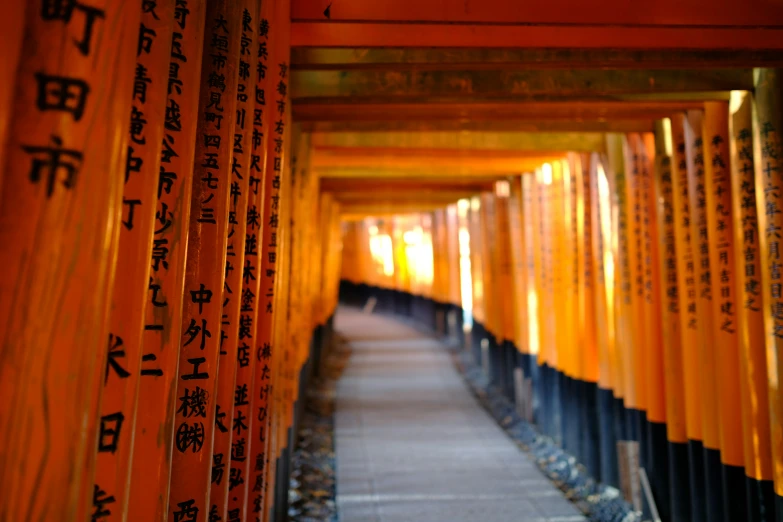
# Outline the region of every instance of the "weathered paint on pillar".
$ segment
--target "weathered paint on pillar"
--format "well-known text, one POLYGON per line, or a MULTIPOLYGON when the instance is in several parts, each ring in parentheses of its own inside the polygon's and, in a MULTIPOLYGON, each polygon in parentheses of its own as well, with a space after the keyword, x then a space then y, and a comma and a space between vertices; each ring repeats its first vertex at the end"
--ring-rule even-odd
POLYGON ((86 513, 102 512, 112 500, 106 492, 94 490, 95 438, 100 425, 107 444, 113 444, 120 426, 111 419, 100 419, 100 402, 119 228, 134 63, 141 3, 137 1, 122 2, 93 1, 72 6, 50 3, 27 4, 23 18, 21 7, 11 8, 9 22, 17 24, 8 35, 9 47, 2 52, 18 67, 5 79, 12 93, 0 94, 0 105, 12 98, 12 105, 0 113, 2 173, 0 201, 0 226, 2 273, 0 277, 0 333, 3 349, 3 363, 0 367, 0 398, 5 407, 0 418, 0 482, 3 493, 0 502, 0 520, 74 519, 86 513), (116 32, 113 28, 122 23, 133 30, 116 32))
MULTIPOLYGON (((174 18, 174 0, 164 0, 149 8, 142 10, 132 98, 131 121, 124 178, 119 248, 116 269, 121 276, 117 278, 112 299, 106 369, 103 378, 103 395, 101 407, 101 422, 98 432, 96 475, 94 481, 94 491, 105 491, 107 498, 115 499, 106 509, 108 513, 101 521, 126 521, 130 483, 131 461, 134 451, 134 437, 138 392, 150 281, 152 242, 154 233, 161 146, 166 118, 167 83, 174 18), (117 437, 106 437, 105 426, 115 426, 117 437)), ((137 458, 147 458, 142 453, 137 458)))
POLYGON ((246 236, 248 203, 255 195, 251 190, 258 188, 256 182, 251 189, 250 179, 258 167, 251 172, 253 162, 252 151, 254 96, 256 81, 256 69, 253 65, 257 55, 258 1, 244 0, 241 4, 240 49, 238 59, 236 114, 231 142, 233 154, 230 177, 228 225, 222 307, 216 403, 216 419, 213 445, 210 493, 210 517, 216 516, 224 520, 240 520, 240 507, 228 508, 228 502, 246 488, 244 468, 247 462, 249 442, 246 437, 249 430, 248 409, 251 392, 248 383, 237 383, 237 370, 249 366, 251 357, 248 343, 252 342, 254 322, 246 307, 253 307, 255 292, 245 298, 243 285, 257 280, 252 260, 260 254, 256 236, 246 236), (243 308, 248 312, 240 315, 243 308))
MULTIPOLYGON (((158 178, 154 234, 151 241, 150 274, 137 406, 134 451, 137 457, 132 460, 131 482, 128 506, 128 520, 165 521, 167 517, 173 437, 173 420, 176 407, 176 381, 181 343, 180 331, 183 307, 183 294, 190 214, 190 201, 202 59, 205 9, 205 0, 176 0, 174 10, 173 31, 168 70, 166 112, 158 178)), ((139 70, 135 84, 142 88, 146 81, 143 71, 139 70)), ((128 167, 132 172, 139 164, 129 157, 128 167)))
POLYGON ((176 521, 200 512, 205 518, 212 509, 209 502, 212 462, 212 444, 214 432, 232 420, 230 413, 217 411, 218 364, 221 340, 221 323, 225 274, 230 189, 232 180, 233 144, 241 31, 242 5, 225 0, 208 0, 205 20, 204 57, 202 69, 190 219, 181 332, 182 340, 177 385, 169 515, 176 521))

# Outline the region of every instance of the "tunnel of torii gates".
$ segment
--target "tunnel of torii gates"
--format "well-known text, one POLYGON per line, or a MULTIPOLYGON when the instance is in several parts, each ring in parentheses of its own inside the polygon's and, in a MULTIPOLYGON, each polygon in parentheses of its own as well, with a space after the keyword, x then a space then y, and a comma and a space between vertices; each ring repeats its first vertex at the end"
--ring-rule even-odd
POLYGON ((778 351, 783 345, 783 72, 783 5, 778 2, 667 0, 646 3, 479 0, 9 0, 0 18, 0 268, 0 521, 284 521, 291 447, 303 394, 329 347, 338 297, 358 305, 375 296, 376 309, 407 315, 442 333, 454 334, 489 365, 495 384, 512 396, 514 370, 520 368, 532 391, 533 420, 606 484, 619 484, 616 441, 637 441, 663 521, 783 521, 783 409, 778 351))

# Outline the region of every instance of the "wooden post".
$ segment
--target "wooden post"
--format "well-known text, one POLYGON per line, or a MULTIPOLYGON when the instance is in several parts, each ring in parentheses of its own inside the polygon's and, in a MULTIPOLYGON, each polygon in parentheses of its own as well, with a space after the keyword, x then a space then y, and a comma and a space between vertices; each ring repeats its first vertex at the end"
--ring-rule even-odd
POLYGON ((783 502, 783 403, 780 386, 780 380, 783 373, 783 358, 779 354, 783 341, 783 277, 780 270, 781 263, 780 238, 783 227, 783 205, 780 188, 783 171, 783 70, 759 69, 754 72, 756 104, 753 125, 755 177, 759 237, 761 258, 761 275, 764 310, 764 327, 770 409, 770 429, 773 460, 775 498, 777 509, 775 521, 783 521, 783 502))
POLYGON ((613 235, 616 239, 612 246, 615 271, 614 319, 616 336, 615 365, 618 378, 615 385, 622 390, 623 406, 618 424, 617 436, 619 440, 635 440, 631 427, 640 408, 638 393, 641 383, 635 379, 635 355, 633 349, 633 282, 632 267, 634 260, 630 251, 631 236, 629 231, 632 225, 629 209, 628 188, 629 184, 625 160, 625 137, 620 135, 607 135, 607 172, 609 183, 609 191, 612 196, 612 223, 613 235))
MULTIPOLYGON (((210 491, 210 517, 219 517, 223 520, 240 520, 242 504, 235 505, 229 510, 229 501, 244 498, 248 446, 250 389, 247 382, 237 383, 237 372, 248 368, 251 359, 249 343, 255 334, 253 312, 256 292, 251 289, 247 296, 243 293, 245 282, 249 288, 257 282, 254 260, 259 256, 259 247, 256 236, 247 236, 248 205, 256 200, 260 180, 257 176, 260 166, 253 163, 255 154, 251 147, 259 142, 260 138, 253 142, 256 75, 255 61, 257 56, 258 1, 254 0, 243 0, 240 11, 235 16, 241 17, 239 54, 238 59, 236 115, 231 139, 233 156, 231 162, 228 221, 224 283, 222 293, 222 316, 220 334, 216 405, 217 415, 222 415, 215 424, 210 491), (251 189, 251 176, 254 181, 251 189)), ((254 216, 253 227, 259 219, 254 216)))
MULTIPOLYGON (((172 42, 168 67, 166 113, 158 177, 154 235, 151 241, 150 271, 137 407, 134 452, 136 456, 132 461, 131 481, 128 505, 128 520, 165 521, 167 517, 173 437, 173 421, 176 408, 176 378, 182 340, 180 331, 183 309, 183 289, 189 229, 194 146, 195 141, 203 48, 205 0, 187 0, 175 5, 172 42)), ((140 76, 141 88, 145 82, 144 76, 140 76)), ((129 160, 129 169, 136 165, 129 160)))
POLYGON ((278 250, 282 243, 280 227, 281 221, 281 197, 282 177, 287 159, 287 132, 290 122, 287 118, 289 80, 288 76, 290 16, 289 2, 261 2, 258 62, 260 71, 256 93, 256 109, 261 109, 263 117, 268 119, 268 130, 265 136, 267 150, 264 177, 264 197, 260 236, 263 253, 259 265, 258 321, 255 343, 257 356, 250 410, 253 415, 250 437, 252 441, 249 458, 253 466, 248 482, 252 485, 247 497, 247 513, 259 522, 267 520, 272 499, 275 455, 270 454, 272 448, 272 401, 270 395, 279 391, 272 380, 276 361, 283 347, 274 344, 273 327, 276 308, 274 301, 277 291, 280 272, 277 262, 283 256, 278 250))
POLYGON ((209 499, 213 460, 212 445, 215 429, 221 430, 231 425, 231 413, 217 409, 218 364, 221 341, 222 293, 225 280, 226 253, 233 157, 233 142, 241 34, 242 5, 224 0, 208 0, 205 19, 204 58, 201 74, 194 172, 181 329, 182 338, 175 405, 174 448, 172 461, 169 515, 176 520, 201 512, 206 518, 211 510, 209 499))
POLYGON ((753 98, 749 92, 737 92, 732 94, 730 125, 731 182, 733 217, 734 253, 736 266, 737 316, 740 358, 740 383, 744 452, 744 463, 747 486, 748 520, 754 522, 774 520, 775 508, 773 482, 773 461, 770 437, 770 416, 765 343, 761 272, 756 185, 754 172, 752 115, 753 111, 753 98))
POLYGON ((104 444, 106 422, 102 422, 97 434, 98 448, 95 481, 89 485, 96 491, 104 491, 107 498, 114 498, 104 520, 123 521, 127 519, 128 498, 132 457, 134 453, 134 435, 148 299, 150 287, 150 262, 155 224, 161 146, 166 118, 167 84, 174 18, 174 0, 166 0, 149 9, 142 10, 132 98, 131 123, 124 180, 119 248, 116 268, 118 275, 112 298, 106 370, 103 375, 103 396, 101 408, 101 419, 118 421, 116 444, 104 444))
POLYGON ((686 117, 684 113, 673 115, 671 119, 673 156, 672 195, 676 258, 677 281, 677 299, 679 311, 679 331, 682 354, 684 399, 685 403, 685 426, 688 448, 688 483, 690 491, 689 509, 685 519, 697 522, 706 522, 704 462, 702 407, 702 395, 699 341, 699 317, 697 307, 697 262, 691 223, 693 214, 689 196, 689 179, 693 170, 687 151, 691 146, 685 135, 686 117))
MULTIPOLYGON (((25 28, 25 16, 26 2, 16 2, 9 4, 0 21, 0 34, 4 34, 4 59, 0 67, 0 74, 4 80, 0 86, 0 151, 5 146, 8 127, 9 127, 15 103, 14 97, 16 85, 16 74, 20 58, 25 28)), ((0 191, 2 191, 2 186, 5 175, 5 165, 0 161, 0 191)))
POLYGON ((715 333, 712 306, 712 297, 709 245, 710 231, 707 216, 708 203, 705 182, 705 157, 710 151, 704 148, 702 136, 703 111, 689 111, 685 123, 686 157, 690 167, 688 173, 688 192, 691 215, 691 236, 694 243, 694 261, 696 265, 696 301, 697 321, 699 332, 699 369, 701 385, 702 428, 704 451, 706 521, 721 520, 723 516, 721 502, 720 436, 719 431, 717 388, 717 371, 714 344, 715 333))
POLYGON ((111 29, 119 23, 138 28, 141 2, 92 1, 72 8, 54 4, 11 6, 6 22, 17 24, 10 31, 2 71, 9 73, 0 96, 0 137, 2 188, 0 195, 0 237, 4 245, 0 254, 4 273, 0 277, 0 335, 3 347, 3 363, 0 367, 0 398, 5 406, 0 419, 0 483, 4 487, 0 507, 0 518, 10 520, 60 518, 69 519, 109 509, 111 495, 93 489, 96 432, 102 427, 103 444, 115 445, 121 426, 112 419, 100 419, 100 403, 120 221, 134 59, 138 34, 133 30, 116 33, 111 29))
POLYGON ((629 426, 629 439, 640 441, 640 465, 645 466, 646 454, 646 415, 648 403, 647 392, 647 367, 645 358, 648 336, 646 321, 644 271, 644 241, 645 229, 642 208, 646 202, 642 189, 643 182, 639 154, 641 145, 639 136, 634 134, 627 137, 624 142, 625 158, 626 189, 628 221, 628 249, 631 274, 631 303, 630 314, 631 333, 633 341, 629 348, 632 360, 633 378, 636 383, 635 389, 636 403, 629 426))
POLYGON ((614 364, 615 357, 614 284, 616 267, 613 254, 611 205, 607 172, 599 155, 594 153, 589 157, 587 171, 583 172, 584 182, 590 185, 584 189, 585 206, 590 213, 590 231, 585 230, 585 235, 589 235, 590 248, 588 273, 592 275, 592 280, 587 280, 585 284, 592 284, 594 301, 595 341, 597 345, 597 385, 600 456, 599 478, 604 482, 619 487, 619 469, 617 460, 615 424, 619 416, 616 410, 616 403, 622 400, 622 389, 617 384, 617 370, 614 364))
POLYGON ((718 415, 723 484, 723 509, 725 522, 737 520, 747 516, 744 473, 744 461, 742 435, 742 421, 739 361, 740 357, 738 337, 738 315, 740 308, 737 303, 738 289, 736 285, 735 258, 732 208, 731 165, 729 150, 728 102, 706 102, 703 123, 703 146, 709 239, 711 298, 714 323, 714 346, 710 349, 715 353, 716 371, 716 398, 718 402, 718 415))
POLYGON ((658 208, 655 216, 657 228, 662 239, 661 247, 658 251, 659 265, 661 269, 653 283, 663 290, 660 305, 662 324, 667 326, 662 329, 663 366, 667 369, 663 374, 665 386, 666 434, 670 456, 668 473, 669 488, 657 496, 665 495, 669 500, 671 521, 686 522, 690 519, 690 496, 688 452, 686 424, 685 365, 681 340, 681 313, 680 294, 684 289, 678 286, 677 261, 678 257, 676 232, 677 224, 675 217, 675 199, 672 166, 672 139, 670 122, 666 120, 656 122, 655 135, 655 158, 654 199, 650 202, 658 208))

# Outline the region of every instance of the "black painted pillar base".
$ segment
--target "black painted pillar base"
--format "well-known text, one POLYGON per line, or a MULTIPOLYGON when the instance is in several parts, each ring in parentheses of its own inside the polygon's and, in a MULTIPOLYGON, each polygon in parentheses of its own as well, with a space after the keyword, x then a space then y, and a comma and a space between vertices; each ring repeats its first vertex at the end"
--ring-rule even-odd
POLYGON ((667 427, 665 423, 647 421, 647 438, 649 451, 645 468, 649 479, 652 492, 661 518, 665 521, 671 520, 671 506, 669 464, 669 443, 667 437, 667 427))
POLYGON ((619 488, 619 470, 617 454, 617 436, 615 426, 617 420, 615 400, 612 390, 597 387, 598 432, 599 438, 600 472, 596 472, 596 479, 606 484, 619 488))
POLYGON ((734 466, 722 463, 723 499, 724 522, 733 522, 737 520, 742 520, 747 518, 748 512, 746 481, 744 466, 734 466))
POLYGON ((596 383, 581 381, 581 450, 580 448, 581 461, 588 471, 588 474, 592 476, 599 481, 601 480, 601 472, 600 457, 601 453, 598 398, 598 388, 596 383))
POLYGON ((722 499, 723 494, 722 479, 722 464, 720 460, 720 451, 715 449, 704 448, 705 490, 706 521, 711 522, 715 521, 720 522, 724 520, 723 504, 722 499))
POLYGON ((748 511, 748 522, 778 522, 774 490, 774 484, 772 480, 759 480, 745 476, 748 511))
POLYGON ((688 442, 674 442, 668 441, 668 461, 669 483, 668 495, 670 503, 671 522, 690 522, 691 518, 691 502, 693 501, 691 493, 690 480, 691 473, 688 446, 688 442))

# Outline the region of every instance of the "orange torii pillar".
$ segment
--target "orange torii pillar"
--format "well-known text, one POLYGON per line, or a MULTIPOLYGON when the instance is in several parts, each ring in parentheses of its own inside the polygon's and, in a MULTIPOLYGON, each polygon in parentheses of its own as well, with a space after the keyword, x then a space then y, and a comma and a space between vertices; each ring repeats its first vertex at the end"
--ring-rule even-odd
MULTIPOLYGON (((181 345, 181 320, 183 308, 183 290, 190 215, 190 201, 202 59, 205 7, 205 0, 175 1, 167 82, 165 119, 158 176, 155 221, 149 261, 151 268, 145 315, 145 329, 137 405, 134 452, 128 508, 128 520, 166 520, 169 494, 177 370, 181 345)), ((134 85, 140 97, 149 78, 145 70, 137 70, 134 85)), ((140 165, 129 156, 128 169, 132 172, 140 165)))
MULTIPOLYGON (((122 216, 116 269, 118 274, 112 299, 106 372, 101 372, 103 387, 100 425, 97 435, 97 467, 92 489, 105 500, 112 499, 100 511, 105 515, 100 520, 113 521, 126 521, 132 457, 134 452, 138 390, 142 378, 141 367, 145 336, 146 312, 149 296, 153 234, 156 227, 157 195, 161 146, 166 118, 166 104, 169 66, 174 18, 174 0, 168 0, 142 12, 133 88, 130 131, 124 180, 122 216)), ((146 455, 139 453, 135 458, 146 459, 146 455)))
POLYGON ((757 69, 755 81, 756 109, 753 124, 755 179, 762 289, 765 345, 767 362, 767 374, 769 389, 770 429, 772 451, 776 512, 775 521, 783 521, 783 399, 781 395, 780 380, 783 375, 783 358, 780 354, 780 348, 783 344, 783 272, 781 268, 783 256, 780 246, 780 240, 783 235, 783 206, 781 184, 783 180, 783 69, 757 69))
POLYGON ((183 310, 180 334, 182 338, 175 404, 174 448, 172 460, 169 516, 176 520, 184 520, 198 513, 207 517, 212 509, 209 501, 213 460, 212 443, 214 432, 232 421, 230 412, 219 411, 216 399, 221 332, 230 190, 232 178, 233 143, 241 29, 241 5, 224 0, 208 0, 207 4, 196 143, 183 310))
MULTIPOLYGON (((263 279, 261 261, 266 252, 262 238, 265 188, 265 172, 267 164, 267 144, 265 138, 269 128, 269 111, 264 111, 262 92, 265 79, 257 74, 266 67, 266 57, 259 52, 260 43, 266 40, 268 27, 256 8, 251 10, 254 32, 249 37, 253 39, 251 55, 245 58, 240 49, 240 61, 249 61, 252 71, 246 81, 241 70, 237 93, 241 97, 243 84, 251 101, 252 112, 248 106, 245 117, 244 138, 250 137, 249 152, 244 148, 249 170, 245 236, 244 262, 242 268, 240 324, 245 329, 242 334, 238 333, 237 364, 235 387, 243 395, 246 388, 249 394, 254 388, 256 367, 263 358, 257 348, 260 317, 260 284, 263 279)), ((229 489, 228 506, 229 515, 239 509, 239 519, 245 521, 256 515, 251 513, 248 499, 255 486, 254 477, 263 470, 263 463, 247 458, 243 461, 231 460, 229 472, 237 485, 229 489)), ((249 400, 234 401, 234 422, 232 437, 232 447, 245 441, 250 455, 254 446, 260 442, 252 437, 257 422, 253 407, 256 402, 252 395, 249 400)))
POLYGON ((737 302, 738 290, 736 281, 731 173, 731 163, 729 151, 729 111, 727 102, 706 102, 703 123, 703 146, 708 227, 709 233, 710 276, 714 334, 714 344, 709 348, 715 353, 716 379, 715 393, 718 404, 718 412, 722 486, 722 506, 724 522, 732 522, 747 517, 744 471, 743 439, 739 361, 740 357, 737 314, 741 308, 737 302))
MULTIPOLYGON (((675 200, 672 163, 672 145, 671 126, 667 121, 656 122, 655 135, 655 171, 653 204, 657 206, 656 224, 662 239, 659 255, 661 270, 653 284, 660 286, 663 297, 660 307, 664 326, 662 330, 663 363, 665 367, 666 435, 667 442, 664 455, 668 454, 668 476, 669 488, 658 493, 668 499, 670 518, 673 522, 687 522, 690 518, 690 499, 688 449, 686 429, 685 366, 682 354, 680 290, 678 285, 677 262, 678 256, 675 211, 675 200)), ((660 449, 654 445, 654 451, 660 449)))
POLYGON ((514 380, 513 373, 517 363, 516 358, 517 350, 515 345, 514 304, 515 296, 518 290, 514 286, 514 280, 512 266, 511 242, 519 240, 512 236, 512 227, 509 216, 509 182, 498 183, 503 188, 494 198, 495 229, 494 233, 495 251, 497 267, 496 288, 500 306, 498 312, 498 355, 501 377, 502 389, 510 400, 514 400, 514 380))
POLYGON ((694 261, 696 268, 696 307, 699 338, 699 371, 701 386, 701 400, 705 487, 704 491, 705 513, 706 521, 723 520, 722 496, 717 388, 717 371, 714 339, 715 335, 712 304, 712 290, 711 281, 707 190, 705 186, 705 158, 710 151, 705 152, 702 135, 703 110, 688 111, 684 126, 686 145, 686 157, 689 164, 688 177, 688 194, 691 213, 691 236, 693 243, 694 261))
POLYGON ((628 182, 625 163, 624 136, 616 135, 607 135, 607 159, 606 163, 608 191, 611 196, 611 233, 616 238, 612 243, 612 255, 614 270, 613 291, 613 316, 608 319, 614 323, 615 336, 614 355, 612 361, 615 372, 614 390, 617 401, 615 415, 615 435, 618 440, 634 440, 631 424, 635 423, 639 406, 637 392, 639 385, 634 377, 634 368, 632 326, 633 313, 632 302, 632 280, 629 231, 630 223, 627 188, 628 182))
POLYGON ((764 328, 764 309, 762 295, 760 241, 753 150, 753 98, 749 92, 735 92, 730 105, 730 140, 733 223, 736 275, 738 292, 737 315, 739 340, 740 380, 745 475, 747 499, 747 521, 752 522, 775 520, 775 509, 773 479, 773 462, 770 432, 770 410, 764 328))
MULTIPOLYGON (((269 456, 275 459, 269 472, 275 471, 273 482, 274 496, 266 497, 270 502, 269 516, 276 521, 283 521, 287 515, 290 453, 294 435, 292 431, 293 403, 295 399, 296 379, 296 356, 294 347, 289 343, 291 288, 292 246, 292 177, 296 164, 296 158, 292 153, 289 160, 285 161, 281 175, 280 204, 278 238, 278 258, 277 269, 279 273, 275 290, 274 307, 280 312, 275 314, 272 338, 272 344, 281 348, 277 353, 273 369, 272 395, 273 405, 271 424, 271 435, 269 456)), ((284 139, 289 145, 289 151, 295 151, 300 138, 300 127, 291 127, 290 110, 284 116, 287 128, 284 139)))
POLYGON ((588 154, 573 155, 572 180, 574 199, 572 206, 576 222, 575 237, 577 252, 577 260, 575 271, 578 287, 577 317, 578 335, 578 344, 576 345, 579 377, 577 391, 579 399, 580 430, 578 437, 581 461, 593 476, 598 476, 601 470, 600 461, 601 448, 600 443, 600 421, 598 405, 598 382, 599 370, 598 347, 598 330, 596 311, 595 257, 593 253, 593 229, 594 225, 591 204, 591 180, 595 173, 591 169, 591 160, 588 154))
MULTIPOLYGON (((237 384, 237 372, 241 363, 245 369, 249 366, 250 354, 248 342, 252 342, 254 319, 245 306, 245 313, 240 315, 244 304, 242 292, 244 284, 256 281, 253 261, 258 255, 257 237, 246 235, 248 203, 256 194, 252 193, 250 182, 253 153, 251 142, 253 134, 254 93, 256 82, 256 69, 253 65, 257 55, 258 0, 244 0, 240 2, 241 16, 236 112, 231 144, 233 154, 230 177, 228 221, 224 282, 222 290, 222 315, 220 332, 216 403, 217 415, 226 415, 216 418, 214 435, 210 495, 210 517, 228 521, 240 521, 245 495, 248 447, 250 390, 247 382, 237 384), (234 504, 229 511, 229 500, 234 504), (240 343, 244 350, 239 352, 240 343)), ((252 306, 255 297, 248 297, 252 306)))
POLYGON ((273 411, 275 402, 271 392, 279 393, 274 372, 284 346, 275 345, 274 331, 276 316, 284 311, 277 306, 276 298, 281 292, 280 280, 283 268, 278 261, 284 257, 281 249, 283 245, 282 230, 285 201, 281 192, 288 154, 290 125, 290 106, 288 108, 290 16, 289 1, 262 2, 260 14, 259 55, 260 71, 256 96, 256 106, 261 108, 268 123, 268 131, 265 137, 267 148, 264 181, 264 196, 261 239, 260 279, 257 333, 255 341, 256 365, 251 404, 253 419, 249 459, 254 467, 249 478, 252 485, 247 500, 248 517, 259 521, 268 520, 273 503, 276 450, 276 426, 272 422, 280 413, 273 411))
POLYGON ((590 240, 589 253, 592 262, 587 270, 593 280, 585 283, 593 286, 596 354, 598 363, 597 396, 599 460, 599 468, 594 471, 596 478, 615 487, 619 486, 619 471, 616 447, 617 437, 615 426, 618 416, 618 406, 619 398, 614 365, 615 339, 614 314, 614 281, 612 274, 615 269, 612 253, 612 221, 608 178, 603 158, 594 152, 589 158, 587 165, 583 164, 583 183, 589 185, 584 187, 584 201, 585 213, 590 212, 590 229, 588 233, 585 215, 585 241, 590 240))
MULTIPOLYGON (((0 483, 4 489, 0 503, 0 519, 15 520, 74 519, 110 509, 111 495, 93 488, 95 465, 95 438, 100 426, 100 400, 107 357, 108 324, 118 244, 133 79, 141 5, 140 1, 112 2, 98 0, 69 6, 63 3, 28 4, 22 19, 21 6, 10 6, 10 22, 18 25, 9 31, 9 63, 18 59, 17 71, 6 79, 13 94, 0 94, 1 175, 0 228, 2 271, 0 278, 0 332, 3 348, 3 363, 0 367, 0 397, 5 405, 0 420, 0 483), (114 31, 119 24, 132 30, 114 31)), ((109 444, 121 428, 118 422, 105 425, 103 431, 109 444)))
POLYGON ((643 133, 637 143, 638 160, 641 179, 641 199, 643 227, 644 283, 643 304, 645 315, 645 344, 643 357, 645 368, 647 409, 646 416, 646 428, 647 454, 643 458, 653 493, 658 500, 658 511, 664 519, 670 518, 669 493, 667 432, 666 419, 666 395, 664 364, 664 353, 661 335, 661 298, 659 246, 660 239, 657 218, 657 195, 655 191, 655 178, 657 174, 655 167, 656 156, 655 137, 653 133, 643 133))
MULTIPOLYGON (((693 170, 690 148, 691 144, 686 137, 685 128, 687 121, 685 113, 671 116, 673 161, 672 186, 672 197, 676 258, 677 284, 677 300, 679 311, 679 327, 685 408, 685 430, 687 439, 688 471, 688 508, 683 516, 689 521, 702 522, 706 520, 704 451, 703 438, 701 372, 699 364, 699 317, 697 307, 697 278, 696 243, 691 224, 693 214, 689 196, 689 179, 693 170)), ((670 427, 670 441, 674 442, 682 436, 675 427, 670 427)), ((678 444, 672 444, 672 456, 680 458, 682 451, 678 444)), ((672 466, 672 473, 678 466, 672 466)), ((678 388, 675 383, 674 394, 678 388)))
POLYGON ((467 225, 469 237, 468 241, 471 269, 472 310, 471 342, 471 347, 476 364, 482 364, 482 351, 481 344, 486 334, 484 325, 485 321, 484 301, 483 260, 481 250, 480 221, 480 210, 481 200, 480 196, 474 196, 471 200, 467 218, 467 225))

